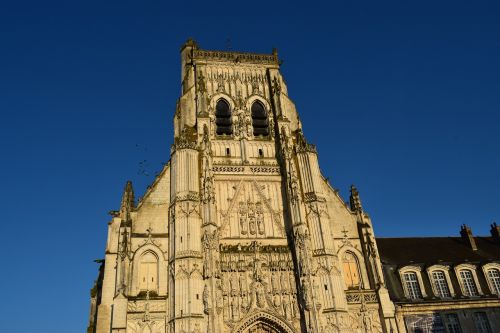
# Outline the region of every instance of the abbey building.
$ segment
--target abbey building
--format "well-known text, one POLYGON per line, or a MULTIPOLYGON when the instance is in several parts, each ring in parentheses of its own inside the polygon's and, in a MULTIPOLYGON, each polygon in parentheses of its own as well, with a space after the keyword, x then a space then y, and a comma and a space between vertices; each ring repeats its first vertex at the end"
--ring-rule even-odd
POLYGON ((316 147, 307 141, 293 101, 289 97, 277 53, 259 54, 202 50, 191 39, 181 48, 182 90, 174 117, 174 138, 169 161, 140 200, 136 202, 131 182, 126 184, 119 210, 111 212, 104 258, 100 263, 99 275, 91 292, 91 306, 88 333, 224 333, 443 332, 500 332, 500 228, 492 225, 492 237, 474 237, 468 226, 463 226, 460 237, 428 238, 375 238, 373 223, 363 208, 356 188, 352 187, 349 203, 345 202, 321 174, 316 147))

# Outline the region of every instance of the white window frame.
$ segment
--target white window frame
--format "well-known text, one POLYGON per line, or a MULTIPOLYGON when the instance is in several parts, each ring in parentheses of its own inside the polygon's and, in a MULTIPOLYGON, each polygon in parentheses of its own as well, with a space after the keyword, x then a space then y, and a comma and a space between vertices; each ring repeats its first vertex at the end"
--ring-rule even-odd
POLYGON ((438 265, 434 265, 432 266, 431 266, 426 269, 429 279, 431 283, 432 290, 435 296, 438 297, 446 299, 451 298, 449 297, 443 297, 439 296, 432 273, 436 271, 443 271, 445 276, 446 282, 452 299, 456 294, 453 287, 449 273, 450 268, 448 267, 450 266, 438 265))
POLYGON ((410 297, 410 293, 407 287, 404 276, 405 273, 414 273, 416 274, 418 283, 422 297, 422 298, 426 298, 427 294, 425 290, 421 274, 421 267, 417 266, 407 266, 403 267, 398 270, 400 277, 401 284, 402 284, 405 295, 408 299, 415 300, 415 299, 410 297))
POLYGON ((483 273, 487 281, 488 286, 492 294, 494 294, 500 297, 500 295, 496 290, 492 281, 489 276, 488 271, 491 269, 497 269, 500 273, 500 264, 496 263, 489 263, 484 265, 483 264, 482 269, 483 273))
POLYGON ((478 297, 482 295, 483 295, 483 293, 477 277, 477 268, 475 265, 469 264, 460 264, 456 266, 455 266, 454 270, 461 289, 463 296, 470 297, 478 297), (470 296, 466 295, 465 288, 460 272, 463 270, 470 270, 472 273, 473 278, 476 288, 478 292, 478 295, 472 296, 470 296))

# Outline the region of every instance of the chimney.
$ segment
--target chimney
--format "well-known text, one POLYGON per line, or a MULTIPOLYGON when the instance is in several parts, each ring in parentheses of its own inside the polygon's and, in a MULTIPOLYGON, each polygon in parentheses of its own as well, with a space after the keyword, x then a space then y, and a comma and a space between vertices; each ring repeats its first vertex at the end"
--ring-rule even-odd
POLYGON ((473 251, 475 251, 478 249, 474 238, 470 227, 465 224, 464 223, 461 227, 461 231, 460 232, 462 239, 466 242, 468 246, 470 246, 473 251))
POLYGON ((493 222, 491 225, 491 227, 490 232, 495 241, 500 241, 500 227, 498 226, 497 226, 496 222, 493 222))

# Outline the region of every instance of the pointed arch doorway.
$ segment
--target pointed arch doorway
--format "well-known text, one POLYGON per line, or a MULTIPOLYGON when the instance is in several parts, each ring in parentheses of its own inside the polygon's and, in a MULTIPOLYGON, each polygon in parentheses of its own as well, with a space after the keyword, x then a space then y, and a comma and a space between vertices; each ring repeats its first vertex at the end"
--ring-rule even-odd
POLYGON ((240 323, 233 331, 233 333, 295 333, 295 330, 287 323, 273 315, 269 313, 265 312, 260 312, 249 316, 240 323))
POLYGON ((265 322, 257 322, 252 325, 244 330, 243 332, 246 333, 285 333, 285 331, 278 327, 274 327, 269 324, 265 322))

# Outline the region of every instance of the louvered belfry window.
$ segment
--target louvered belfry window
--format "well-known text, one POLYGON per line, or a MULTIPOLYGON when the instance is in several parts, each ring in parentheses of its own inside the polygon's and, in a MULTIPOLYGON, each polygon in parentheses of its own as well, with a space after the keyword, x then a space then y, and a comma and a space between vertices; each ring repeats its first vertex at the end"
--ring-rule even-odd
POLYGON ((216 110, 215 114, 216 118, 216 131, 217 135, 232 135, 232 126, 231 111, 228 102, 221 98, 216 105, 216 110))
POLYGON ((266 110, 261 102, 255 101, 252 105, 251 109, 252 117, 253 132, 254 136, 269 136, 269 123, 266 110))

